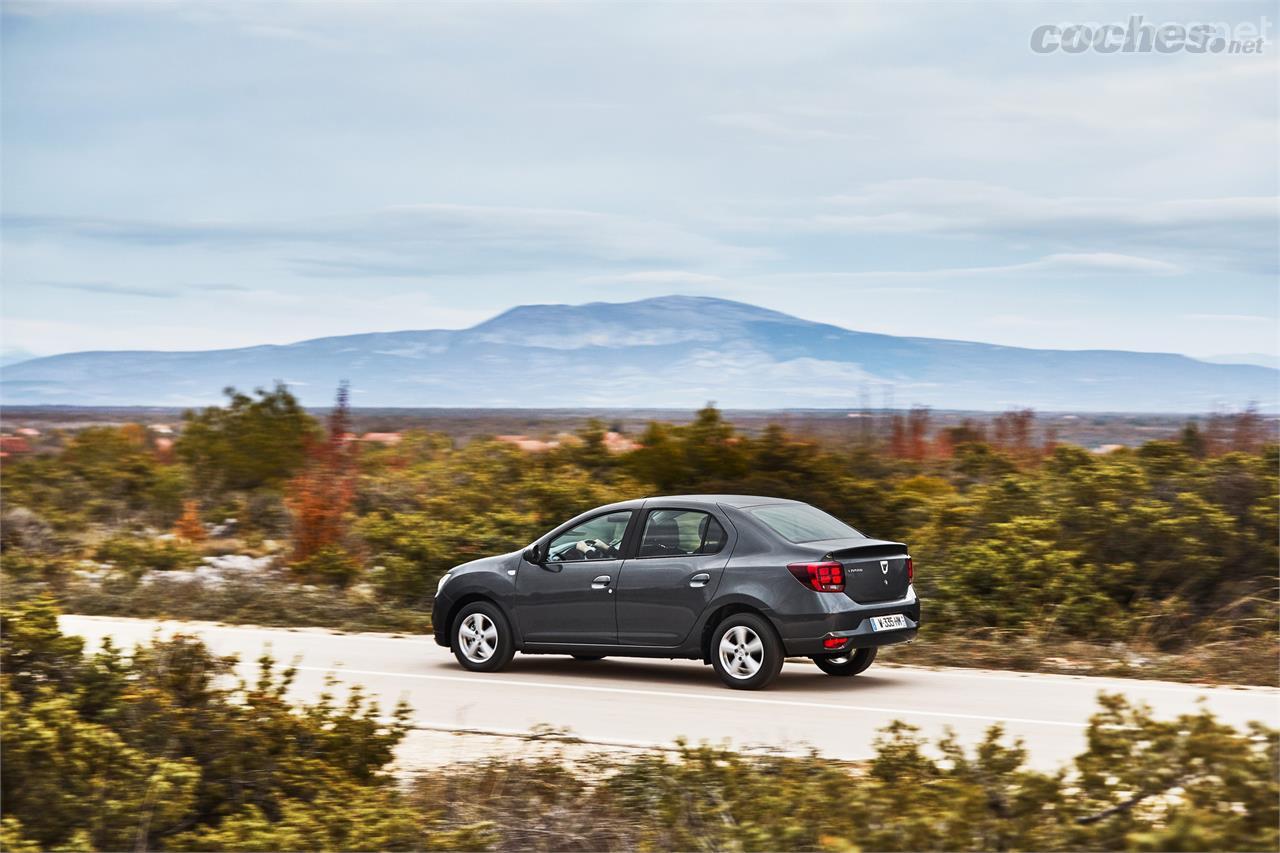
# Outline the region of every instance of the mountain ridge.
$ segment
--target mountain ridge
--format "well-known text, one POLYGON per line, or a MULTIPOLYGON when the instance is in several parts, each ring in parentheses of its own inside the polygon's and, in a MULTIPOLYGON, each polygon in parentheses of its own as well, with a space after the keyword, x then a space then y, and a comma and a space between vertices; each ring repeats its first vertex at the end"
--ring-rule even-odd
POLYGON ((64 353, 0 367, 0 397, 8 404, 133 405, 200 405, 217 401, 224 386, 257 387, 284 380, 307 405, 326 404, 339 380, 350 379, 354 405, 378 406, 559 407, 563 406, 694 407, 712 399, 729 408, 854 407, 862 394, 893 395, 898 403, 972 409, 999 409, 1015 406, 1087 411, 1198 411, 1256 403, 1265 411, 1275 410, 1280 396, 1280 371, 1262 366, 1212 364, 1178 354, 1104 350, 1046 350, 967 341, 857 331, 739 302, 709 297, 675 295, 620 303, 517 305, 469 328, 370 332, 216 350, 170 351, 131 350, 64 353))

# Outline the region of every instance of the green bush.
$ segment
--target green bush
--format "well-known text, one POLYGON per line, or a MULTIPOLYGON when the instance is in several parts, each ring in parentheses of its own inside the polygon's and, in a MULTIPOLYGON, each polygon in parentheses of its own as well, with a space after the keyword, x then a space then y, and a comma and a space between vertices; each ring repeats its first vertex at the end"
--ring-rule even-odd
POLYGON ((214 656, 197 640, 181 636, 139 647, 128 657, 111 646, 86 656, 81 639, 60 634, 52 606, 35 602, 4 610, 0 630, 1 737, 0 790, 5 810, 0 839, 5 850, 482 850, 579 851, 670 850, 1274 850, 1280 842, 1280 732, 1255 724, 1240 732, 1203 711, 1164 721, 1116 696, 1105 696, 1086 733, 1087 748, 1071 765, 1051 774, 1026 767, 1026 750, 995 727, 971 750, 948 736, 931 748, 911 726, 896 722, 882 731, 869 764, 843 764, 812 755, 744 754, 702 745, 630 754, 567 755, 556 741, 525 745, 516 758, 496 757, 420 772, 405 790, 386 770, 407 727, 408 707, 399 706, 388 723, 356 687, 343 703, 326 694, 310 705, 288 700, 294 672, 262 657, 254 682, 233 677, 234 659, 214 656))
POLYGON ((175 540, 159 540, 128 536, 115 536, 99 545, 94 552, 95 559, 113 564, 116 568, 134 575, 147 571, 172 571, 192 568, 199 564, 199 554, 175 540))
POLYGON ((364 824, 361 814, 393 811, 397 800, 385 768, 405 730, 408 707, 398 706, 390 723, 383 722, 378 708, 354 688, 344 704, 324 695, 314 704, 294 706, 286 698, 294 672, 277 672, 271 658, 262 658, 256 683, 233 678, 232 659, 213 656, 199 641, 181 636, 140 647, 128 658, 109 645, 93 656, 83 656, 81 640, 58 633, 55 611, 46 604, 32 603, 4 611, 0 655, 3 684, 3 758, 0 779, 9 844, 33 843, 44 849, 409 849, 411 817, 364 824), (268 837, 254 831, 265 823, 273 830, 268 837))
POLYGON ((183 427, 175 448, 178 455, 191 471, 195 481, 214 493, 278 487, 299 471, 305 459, 307 440, 318 432, 318 426, 283 384, 278 384, 270 391, 258 389, 255 398, 231 388, 224 389, 228 400, 226 407, 210 406, 198 412, 190 411, 185 414, 183 427))
POLYGON ((360 564, 347 552, 338 546, 325 546, 305 559, 294 563, 291 567, 295 574, 304 579, 341 587, 349 585, 361 572, 360 564))
POLYGON ((1070 766, 1051 774, 1026 767, 1026 750, 994 726, 975 748, 965 749, 951 736, 931 746, 910 726, 895 722, 882 731, 869 766, 841 764, 818 756, 749 755, 711 747, 682 745, 673 752, 653 751, 622 759, 615 755, 568 758, 554 748, 519 759, 495 758, 418 776, 410 802, 431 820, 433 849, 582 851, 603 850, 1083 850, 1271 850, 1278 841, 1277 731, 1255 726, 1244 732, 1225 727, 1204 711, 1164 722, 1114 696, 1105 697, 1088 730, 1088 749, 1070 766))
MULTIPOLYGON (((925 615, 921 638, 931 663, 970 664, 980 643, 1029 642, 983 658, 984 666, 1038 667, 1070 645, 1083 666, 1110 671, 1100 658, 1118 644, 1150 660, 1180 655, 1186 666, 1160 665, 1160 675, 1276 683, 1280 494, 1280 450, 1223 453, 1196 441, 1156 441, 1102 456, 1068 445, 1044 454, 1025 445, 991 446, 972 425, 945 429, 946 451, 903 458, 901 446, 806 441, 774 425, 755 435, 742 434, 709 406, 688 425, 650 424, 638 450, 616 456, 606 451, 600 423, 548 453, 525 453, 506 443, 476 438, 460 446, 445 435, 409 432, 394 447, 360 447, 358 483, 349 514, 335 521, 345 550, 316 554, 294 574, 300 581, 377 591, 374 606, 299 608, 296 623, 359 612, 340 624, 372 624, 367 611, 386 608, 389 622, 429 609, 439 576, 468 560, 519 549, 559 522, 599 504, 655 493, 716 492, 758 493, 810 501, 875 537, 908 543, 916 562, 925 615)), ((222 548, 274 550, 264 540, 288 536, 289 520, 281 495, 304 461, 303 447, 317 427, 282 387, 193 414, 187 420, 176 462, 148 447, 145 431, 135 427, 85 429, 71 436, 63 453, 7 460, 0 493, 6 511, 0 535, 6 578, 18 580, 17 593, 52 591, 68 603, 128 614, 131 593, 137 593, 135 614, 190 612, 180 600, 135 588, 140 572, 194 566, 196 557, 176 543, 156 543, 124 532, 170 525, 181 502, 197 487, 209 519, 236 517, 238 541, 224 540, 222 548), (113 562, 121 571, 93 591, 68 581, 61 567, 87 553, 113 562)), ((287 618, 287 608, 229 605, 219 611, 236 617, 287 618)))

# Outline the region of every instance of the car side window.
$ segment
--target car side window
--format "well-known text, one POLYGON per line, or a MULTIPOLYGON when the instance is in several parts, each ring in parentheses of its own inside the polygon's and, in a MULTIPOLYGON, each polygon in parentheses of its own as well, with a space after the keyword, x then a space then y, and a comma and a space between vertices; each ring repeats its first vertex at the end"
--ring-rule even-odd
POLYGON ((562 562, 618 559, 623 538, 632 514, 631 510, 603 514, 589 519, 558 535, 549 543, 547 559, 553 562, 562 562))
POLYGON ((637 557, 682 556, 706 555, 718 553, 724 546, 727 537, 724 529, 715 517, 705 512, 675 509, 660 509, 649 512, 637 557))

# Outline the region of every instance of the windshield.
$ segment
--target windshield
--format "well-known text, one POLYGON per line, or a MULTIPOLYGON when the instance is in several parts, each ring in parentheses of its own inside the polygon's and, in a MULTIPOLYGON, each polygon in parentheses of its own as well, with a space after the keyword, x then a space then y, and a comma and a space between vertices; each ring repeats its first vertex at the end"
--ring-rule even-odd
POLYGON ((831 515, 806 504, 795 503, 751 507, 746 510, 785 539, 796 543, 852 537, 866 538, 863 534, 831 515))

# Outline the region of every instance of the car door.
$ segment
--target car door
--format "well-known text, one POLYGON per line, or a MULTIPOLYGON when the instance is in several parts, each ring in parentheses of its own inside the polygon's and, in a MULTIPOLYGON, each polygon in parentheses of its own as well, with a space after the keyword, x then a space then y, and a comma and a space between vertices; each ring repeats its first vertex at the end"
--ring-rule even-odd
POLYGON ((596 644, 614 644, 618 641, 614 592, 622 564, 621 548, 634 513, 630 509, 596 515, 555 533, 548 542, 542 565, 522 562, 517 574, 517 618, 525 643, 596 644))
POLYGON ((731 552, 730 527, 711 511, 668 507, 646 508, 635 556, 623 563, 616 594, 619 644, 676 647, 688 636, 696 620, 712 599, 731 552))

